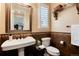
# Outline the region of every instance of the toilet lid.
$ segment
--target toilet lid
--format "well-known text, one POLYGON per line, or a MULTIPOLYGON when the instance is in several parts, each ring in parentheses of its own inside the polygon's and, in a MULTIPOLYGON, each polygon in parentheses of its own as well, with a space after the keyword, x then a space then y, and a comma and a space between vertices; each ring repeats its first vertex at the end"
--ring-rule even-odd
POLYGON ((59 51, 57 48, 50 46, 48 47, 46 47, 47 52, 50 53, 55 53, 56 54, 57 53, 58 55, 59 51))

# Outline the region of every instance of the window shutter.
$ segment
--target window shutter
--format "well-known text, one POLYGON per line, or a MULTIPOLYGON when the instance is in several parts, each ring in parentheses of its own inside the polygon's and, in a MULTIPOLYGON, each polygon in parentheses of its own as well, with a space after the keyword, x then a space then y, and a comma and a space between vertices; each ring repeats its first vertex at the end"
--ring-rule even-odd
POLYGON ((46 7, 46 4, 41 4, 40 7, 40 28, 48 28, 48 7, 46 7))

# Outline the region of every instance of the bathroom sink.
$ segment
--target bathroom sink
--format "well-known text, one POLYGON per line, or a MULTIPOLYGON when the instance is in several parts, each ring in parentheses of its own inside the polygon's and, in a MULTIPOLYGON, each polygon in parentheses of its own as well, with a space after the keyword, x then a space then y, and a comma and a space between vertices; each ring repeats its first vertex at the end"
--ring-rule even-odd
POLYGON ((30 37, 27 37, 23 39, 24 38, 20 39, 15 40, 17 39, 7 40, 1 45, 3 51, 13 50, 14 49, 18 49, 22 51, 24 51, 24 47, 30 46, 35 44, 35 42, 36 42, 34 38, 29 36, 30 37))

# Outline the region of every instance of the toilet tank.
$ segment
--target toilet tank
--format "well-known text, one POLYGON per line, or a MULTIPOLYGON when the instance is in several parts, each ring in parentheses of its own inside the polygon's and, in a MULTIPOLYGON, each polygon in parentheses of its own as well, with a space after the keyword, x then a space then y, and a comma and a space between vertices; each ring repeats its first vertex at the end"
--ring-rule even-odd
POLYGON ((42 40, 42 45, 46 46, 47 48, 50 44, 50 39, 52 38, 49 37, 44 38, 40 39, 42 40))

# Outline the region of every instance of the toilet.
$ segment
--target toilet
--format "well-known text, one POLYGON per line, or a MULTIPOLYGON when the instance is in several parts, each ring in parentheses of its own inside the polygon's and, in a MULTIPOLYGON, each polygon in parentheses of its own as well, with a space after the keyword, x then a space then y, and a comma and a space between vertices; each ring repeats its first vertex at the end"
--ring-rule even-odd
POLYGON ((44 56, 59 56, 60 54, 60 53, 59 49, 58 49, 54 47, 50 46, 50 39, 52 38, 49 37, 44 38, 40 39, 42 40, 42 46, 44 46, 46 50, 44 54, 44 56))

